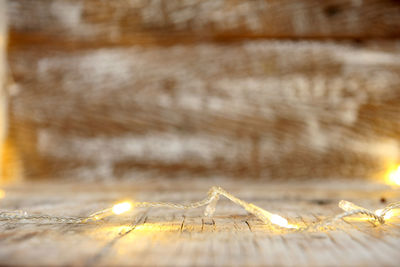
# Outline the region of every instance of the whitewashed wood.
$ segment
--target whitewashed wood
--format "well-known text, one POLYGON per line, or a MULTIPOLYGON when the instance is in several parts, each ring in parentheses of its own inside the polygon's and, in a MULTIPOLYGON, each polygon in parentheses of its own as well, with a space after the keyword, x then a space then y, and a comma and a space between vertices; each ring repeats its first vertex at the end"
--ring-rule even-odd
POLYGON ((13 133, 27 177, 72 177, 94 179, 127 178, 152 172, 173 177, 188 173, 205 176, 220 175, 270 178, 307 177, 371 177, 387 167, 387 161, 396 161, 400 154, 399 137, 400 87, 400 53, 398 41, 373 41, 355 45, 350 42, 247 41, 242 43, 216 44, 188 44, 172 46, 141 46, 70 51, 58 48, 48 50, 40 48, 11 50, 9 55, 12 70, 19 89, 11 98, 11 105, 13 133))
MULTIPOLYGON (((71 225, 27 222, 10 222, 0 221, 0 265, 76 265, 101 266, 118 265, 151 266, 202 266, 206 265, 259 266, 269 265, 274 266, 333 266, 354 265, 373 266, 380 265, 397 266, 400 257, 397 248, 400 244, 400 220, 394 219, 386 225, 373 227, 370 223, 351 220, 339 222, 332 231, 291 233, 270 228, 228 201, 222 200, 217 207, 217 212, 213 218, 203 218, 201 209, 186 212, 166 209, 139 209, 134 215, 108 219, 98 224, 71 225)), ((99 209, 107 207, 120 200, 130 198, 140 200, 160 200, 185 202, 197 200, 203 197, 212 182, 205 180, 183 185, 182 181, 169 182, 155 180, 133 184, 96 185, 72 184, 30 184, 5 188, 7 196, 0 201, 0 209, 24 209, 28 211, 58 215, 84 215, 99 209)), ((286 184, 231 181, 213 181, 243 199, 286 217, 293 223, 312 223, 341 212, 336 203, 343 197, 372 209, 384 206, 379 199, 384 196, 388 202, 400 199, 400 192, 379 185, 360 181, 346 182, 310 182, 286 184)))
POLYGON ((64 0, 8 0, 7 13, 10 18, 10 41, 8 58, 16 86, 10 87, 10 132, 7 151, 9 176, 33 178, 73 177, 77 179, 100 180, 161 176, 173 177, 191 175, 206 177, 217 176, 265 178, 354 177, 375 177, 400 160, 400 94, 399 5, 398 1, 302 0, 269 1, 201 0, 130 1, 64 0))

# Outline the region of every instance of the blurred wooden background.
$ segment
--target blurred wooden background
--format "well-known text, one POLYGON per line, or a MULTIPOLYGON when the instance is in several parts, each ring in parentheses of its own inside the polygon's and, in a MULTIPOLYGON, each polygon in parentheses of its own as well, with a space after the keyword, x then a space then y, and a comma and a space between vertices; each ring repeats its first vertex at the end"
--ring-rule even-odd
POLYGON ((9 33, 8 52, 8 136, 5 143, 3 179, 36 178, 118 179, 157 176, 175 177, 179 176, 200 177, 222 176, 271 179, 323 177, 372 177, 400 159, 400 2, 391 0, 339 0, 319 1, 315 0, 249 1, 221 0, 135 0, 102 1, 94 0, 12 0, 7 3, 9 33))

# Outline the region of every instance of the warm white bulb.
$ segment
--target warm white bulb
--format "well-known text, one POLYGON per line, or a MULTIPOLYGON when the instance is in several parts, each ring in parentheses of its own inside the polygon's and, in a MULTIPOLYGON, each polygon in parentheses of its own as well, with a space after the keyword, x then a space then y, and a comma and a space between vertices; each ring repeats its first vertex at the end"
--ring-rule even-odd
MULTIPOLYGON (((387 212, 386 213, 383 218, 386 220, 390 219, 393 215, 393 212, 394 211, 390 210, 387 212)), ((375 211, 375 214, 379 216, 382 216, 383 210, 384 209, 379 209, 375 211)))
POLYGON ((397 169, 395 169, 389 172, 388 177, 388 182, 391 184, 400 186, 400 166, 398 166, 397 169))
POLYGON ((122 202, 124 203, 120 203, 113 206, 112 211, 113 213, 118 215, 128 211, 131 210, 132 206, 133 205, 129 202, 122 202))
POLYGON ((289 224, 287 220, 281 216, 276 214, 271 213, 251 203, 245 205, 246 211, 247 209, 250 213, 254 214, 263 221, 267 223, 269 222, 278 226, 286 228, 299 228, 295 225, 289 224))
POLYGON ((272 223, 278 225, 285 228, 296 228, 296 226, 294 225, 289 224, 287 220, 279 215, 276 214, 272 214, 270 217, 271 224, 272 223))
POLYGON ((383 212, 383 209, 379 209, 375 211, 375 214, 379 216, 381 216, 383 212))
POLYGON ((270 218, 270 221, 275 224, 281 226, 285 227, 286 226, 288 225, 288 221, 284 218, 276 214, 272 214, 270 218))

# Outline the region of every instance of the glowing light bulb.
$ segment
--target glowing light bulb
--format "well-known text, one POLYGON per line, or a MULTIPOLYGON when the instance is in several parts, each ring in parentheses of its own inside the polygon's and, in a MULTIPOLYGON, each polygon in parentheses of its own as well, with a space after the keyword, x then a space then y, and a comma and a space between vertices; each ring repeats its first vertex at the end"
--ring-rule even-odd
POLYGON ((381 216, 383 212, 383 209, 379 209, 375 211, 375 214, 379 216, 381 216))
POLYGON ((5 192, 5 191, 0 189, 0 199, 4 198, 6 193, 5 192))
POLYGON ((387 182, 390 184, 400 186, 400 165, 396 168, 398 169, 394 169, 390 171, 389 172, 387 178, 387 182))
POLYGON ((121 202, 123 203, 119 203, 113 206, 112 211, 113 213, 118 215, 126 212, 130 210, 131 210, 132 206, 133 205, 129 202, 121 202))
POLYGON ((271 213, 251 203, 246 205, 245 209, 257 216, 258 218, 267 223, 269 222, 284 228, 293 228, 297 229, 298 227, 295 225, 289 224, 287 220, 281 216, 276 214, 271 213))
POLYGON ((275 214, 271 214, 270 219, 271 223, 278 225, 281 227, 288 228, 298 228, 294 225, 289 224, 287 220, 279 215, 275 214))
MULTIPOLYGON (((395 215, 393 211, 394 210, 389 210, 384 216, 383 218, 386 220, 387 220, 394 216, 395 215)), ((375 211, 375 214, 379 216, 381 216, 383 213, 384 209, 379 209, 375 211)))

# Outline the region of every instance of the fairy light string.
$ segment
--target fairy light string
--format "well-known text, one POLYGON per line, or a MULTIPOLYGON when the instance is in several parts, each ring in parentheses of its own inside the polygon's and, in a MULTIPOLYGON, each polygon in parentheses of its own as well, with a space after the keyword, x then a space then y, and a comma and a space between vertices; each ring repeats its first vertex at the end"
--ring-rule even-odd
POLYGON ((44 221, 60 223, 82 223, 95 222, 107 217, 114 215, 119 215, 128 212, 134 208, 143 207, 159 207, 181 209, 191 209, 205 207, 204 216, 211 217, 215 212, 216 206, 220 196, 224 197, 236 204, 244 208, 246 211, 255 216, 264 223, 272 226, 300 231, 307 230, 315 230, 328 228, 337 221, 355 215, 362 215, 381 224, 385 224, 385 221, 393 217, 393 210, 400 208, 400 201, 388 205, 382 209, 372 211, 348 201, 342 200, 339 202, 339 206, 344 212, 321 222, 301 227, 295 224, 290 224, 287 219, 277 214, 272 213, 253 204, 240 199, 229 193, 220 187, 215 186, 210 189, 206 198, 200 201, 184 204, 165 202, 125 202, 119 203, 110 208, 98 211, 86 217, 71 217, 57 216, 42 214, 29 214, 23 211, 0 211, 0 220, 27 220, 44 221))

